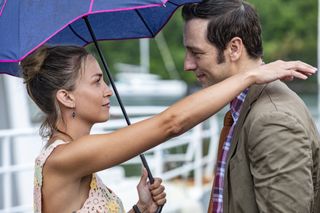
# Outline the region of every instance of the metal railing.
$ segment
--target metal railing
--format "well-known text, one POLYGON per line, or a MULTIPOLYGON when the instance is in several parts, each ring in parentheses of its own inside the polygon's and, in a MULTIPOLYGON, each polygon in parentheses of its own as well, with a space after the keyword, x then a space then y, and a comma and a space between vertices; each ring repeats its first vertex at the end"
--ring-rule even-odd
MULTIPOLYGON (((194 181, 194 187, 201 188, 203 185, 203 180, 204 176, 211 176, 215 162, 214 161, 216 155, 218 127, 216 118, 212 117, 207 121, 198 125, 184 134, 158 146, 146 152, 146 158, 155 176, 160 177, 164 180, 169 180, 179 177, 188 177, 192 172, 194 181)), ((0 198, 0 213, 9 212, 33 212, 32 204, 33 174, 34 159, 41 149, 44 144, 38 134, 38 127, 26 129, 20 129, 0 130, 1 163, 0 172, 1 189, 0 198), (29 155, 27 160, 19 160, 18 157, 29 155), (26 173, 23 178, 19 177, 20 173, 26 173)), ((126 125, 122 118, 120 120, 121 113, 119 109, 113 108, 111 111, 112 118, 107 124, 103 123, 94 126, 92 133, 103 133, 113 131, 126 125)), ((128 107, 127 111, 133 123, 146 118, 162 111, 167 107, 128 107)), ((141 164, 139 158, 133 158, 122 165, 132 165, 141 164)), ((122 180, 125 181, 125 176, 122 180)))

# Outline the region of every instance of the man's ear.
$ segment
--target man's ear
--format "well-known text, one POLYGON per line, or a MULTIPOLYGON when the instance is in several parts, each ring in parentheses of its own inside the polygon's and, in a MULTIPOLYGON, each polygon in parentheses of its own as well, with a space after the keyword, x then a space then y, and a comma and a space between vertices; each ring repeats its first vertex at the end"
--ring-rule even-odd
POLYGON ((56 96, 57 99, 59 103, 68 108, 75 108, 75 99, 72 93, 64 89, 61 89, 57 91, 56 96))
POLYGON ((244 46, 241 38, 237 37, 235 37, 231 39, 227 46, 228 52, 229 57, 231 61, 235 61, 239 60, 242 54, 243 54, 242 50, 243 51, 244 46))

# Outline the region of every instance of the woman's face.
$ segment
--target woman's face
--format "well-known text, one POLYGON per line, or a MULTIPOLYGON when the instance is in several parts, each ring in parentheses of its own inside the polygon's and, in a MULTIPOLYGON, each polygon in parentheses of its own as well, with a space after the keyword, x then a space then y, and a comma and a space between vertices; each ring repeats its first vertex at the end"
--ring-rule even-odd
POLYGON ((79 77, 77 80, 75 90, 73 91, 75 98, 75 110, 77 118, 83 120, 83 121, 93 125, 94 123, 107 121, 109 119, 110 99, 112 92, 103 79, 103 75, 100 67, 96 60, 93 56, 89 55, 86 59, 84 64, 83 69, 80 73, 79 77))

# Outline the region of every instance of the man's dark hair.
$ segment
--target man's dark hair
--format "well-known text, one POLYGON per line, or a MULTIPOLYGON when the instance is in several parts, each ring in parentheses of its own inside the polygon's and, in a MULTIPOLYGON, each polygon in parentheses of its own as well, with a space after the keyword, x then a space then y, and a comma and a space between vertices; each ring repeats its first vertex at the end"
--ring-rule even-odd
POLYGON ((232 38, 237 37, 241 38, 249 56, 254 59, 261 58, 263 55, 263 51, 261 35, 261 27, 258 15, 251 5, 241 0, 205 0, 199 3, 194 3, 185 5, 182 10, 183 20, 188 21, 195 18, 209 19, 207 38, 219 51, 218 59, 218 63, 224 62, 224 58, 223 51, 225 50, 228 43, 232 38))

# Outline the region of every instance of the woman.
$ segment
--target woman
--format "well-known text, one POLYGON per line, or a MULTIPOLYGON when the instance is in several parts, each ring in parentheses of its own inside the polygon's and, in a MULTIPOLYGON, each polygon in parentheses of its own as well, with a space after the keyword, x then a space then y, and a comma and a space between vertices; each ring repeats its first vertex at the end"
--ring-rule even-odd
MULTIPOLYGON (((278 61, 248 72, 236 75, 224 81, 185 98, 173 105, 163 112, 149 119, 137 123, 109 134, 89 135, 90 131, 94 123, 108 121, 109 115, 111 89, 104 83, 102 72, 97 62, 92 55, 88 54, 84 48, 72 46, 58 46, 54 47, 42 47, 22 61, 23 74, 29 95, 47 117, 41 128, 41 135, 48 138, 48 143, 36 161, 35 182, 35 212, 124 212, 120 199, 102 183, 95 173, 119 164, 171 138, 183 133, 214 114, 230 101, 244 89, 255 83, 266 83, 277 79, 298 77, 304 79, 309 75, 315 72, 314 68, 301 62, 286 62, 278 61)), ((146 172, 144 171, 138 187, 139 201, 129 212, 155 212, 157 206, 165 203, 165 192, 160 179, 156 179, 155 183, 148 188, 146 181, 146 172)))

